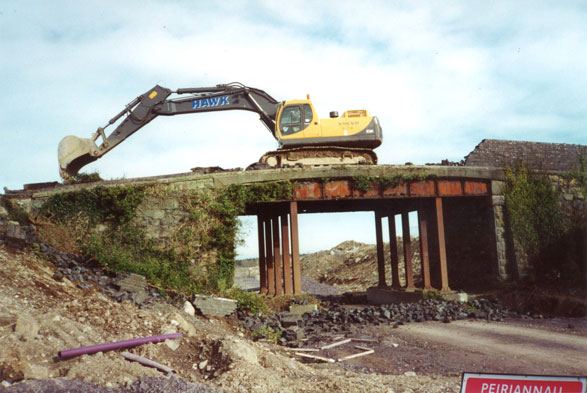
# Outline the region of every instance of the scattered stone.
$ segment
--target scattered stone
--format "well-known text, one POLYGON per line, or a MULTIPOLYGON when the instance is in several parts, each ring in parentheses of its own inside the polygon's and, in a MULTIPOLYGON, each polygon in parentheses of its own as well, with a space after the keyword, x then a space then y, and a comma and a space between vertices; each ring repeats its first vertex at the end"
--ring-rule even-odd
POLYGON ((280 318, 281 326, 285 328, 288 328, 293 326, 298 327, 302 325, 303 324, 303 320, 300 316, 300 315, 288 313, 281 313, 279 317, 280 318))
POLYGON ((146 281, 144 276, 139 275, 137 274, 131 273, 127 275, 122 275, 122 278, 117 281, 117 284, 120 290, 128 291, 132 293, 136 293, 144 291, 146 285, 146 281))
POLYGON ((178 313, 174 313, 172 317, 171 324, 176 326, 180 328, 181 330, 185 331, 187 335, 191 337, 195 336, 197 332, 196 331, 195 327, 178 313))
POLYGON ((195 315, 195 309, 192 304, 188 301, 185 301, 183 309, 186 314, 193 316, 195 315))
POLYGON ((173 351, 177 350, 179 348, 180 344, 179 345, 179 340, 166 340, 164 341, 168 348, 169 348, 173 351))
POLYGON ((144 289, 142 290, 141 290, 132 294, 132 300, 137 304, 143 304, 148 298, 149 300, 149 294, 144 289))
POLYGON ((38 365, 34 365, 30 364, 25 367, 24 372, 24 379, 43 380, 45 380, 49 378, 49 370, 45 367, 38 365))
POLYGON ((212 297, 200 295, 195 295, 193 302, 196 308, 198 308, 202 314, 207 315, 220 317, 224 317, 233 314, 236 310, 237 306, 237 302, 235 300, 223 298, 216 297, 212 297))
POLYGON ((306 313, 311 313, 318 310, 317 304, 293 304, 289 307, 289 311, 291 314, 302 315, 306 313))
POLYGON ((398 328, 406 323, 415 322, 431 321, 435 320, 444 323, 449 323, 454 320, 467 319, 481 319, 489 321, 502 321, 504 317, 512 314, 496 300, 484 299, 476 299, 466 303, 458 301, 438 300, 422 300, 412 303, 387 304, 378 306, 370 306, 362 308, 347 308, 337 304, 331 304, 320 310, 316 310, 311 313, 305 313, 301 316, 290 313, 281 313, 276 316, 259 317, 249 313, 239 312, 237 315, 240 325, 251 332, 266 327, 279 330, 281 334, 280 344, 295 348, 304 341, 304 347, 309 341, 317 344, 321 341, 331 341, 333 335, 348 335, 353 325, 357 326, 387 324, 394 328, 398 328))

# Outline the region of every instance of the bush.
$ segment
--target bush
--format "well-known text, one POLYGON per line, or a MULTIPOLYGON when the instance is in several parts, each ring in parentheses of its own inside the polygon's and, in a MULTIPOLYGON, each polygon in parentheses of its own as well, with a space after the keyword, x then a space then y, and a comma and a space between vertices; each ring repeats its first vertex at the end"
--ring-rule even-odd
POLYGON ((257 293, 247 292, 241 289, 237 288, 232 288, 226 292, 225 296, 232 299, 236 300, 238 309, 242 311, 247 311, 255 314, 260 313, 265 314, 270 310, 265 300, 264 296, 257 293))

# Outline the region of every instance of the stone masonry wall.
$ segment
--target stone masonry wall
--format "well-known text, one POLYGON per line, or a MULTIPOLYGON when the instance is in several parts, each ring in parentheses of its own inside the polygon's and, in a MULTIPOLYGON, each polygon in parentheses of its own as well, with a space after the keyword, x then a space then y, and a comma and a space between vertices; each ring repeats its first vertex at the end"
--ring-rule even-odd
POLYGON ((582 145, 546 143, 485 139, 469 154, 465 158, 465 166, 488 167, 502 168, 506 165, 511 166, 515 165, 519 161, 523 161, 527 167, 538 170, 553 171, 568 171, 574 168, 577 164, 580 156, 587 156, 587 145, 582 145))

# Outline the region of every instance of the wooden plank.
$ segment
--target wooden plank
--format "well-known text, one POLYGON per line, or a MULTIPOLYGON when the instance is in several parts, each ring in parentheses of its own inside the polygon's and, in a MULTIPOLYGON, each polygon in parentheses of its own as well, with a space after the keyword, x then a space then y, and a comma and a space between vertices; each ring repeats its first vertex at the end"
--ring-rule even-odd
POLYGON ((365 342, 374 343, 378 343, 378 341, 377 339, 367 338, 352 338, 351 340, 354 342, 365 342))
POLYGON ((374 350, 370 350, 368 351, 367 351, 351 355, 350 355, 337 359, 338 362, 340 362, 356 358, 372 354, 374 353, 374 350))
POLYGON ((346 339, 344 340, 330 344, 320 347, 321 350, 327 349, 342 345, 349 343, 353 340, 351 339, 346 339))
POLYGON ((311 355, 299 352, 295 352, 295 355, 302 357, 307 358, 324 361, 324 362, 328 362, 333 363, 337 361, 334 359, 323 357, 321 356, 311 355))

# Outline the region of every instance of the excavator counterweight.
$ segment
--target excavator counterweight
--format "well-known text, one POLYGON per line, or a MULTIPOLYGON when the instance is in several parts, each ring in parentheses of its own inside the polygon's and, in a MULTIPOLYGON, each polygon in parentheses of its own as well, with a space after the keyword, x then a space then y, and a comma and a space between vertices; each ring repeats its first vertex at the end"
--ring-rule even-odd
POLYGON ((132 101, 119 113, 111 119, 105 127, 100 127, 89 139, 67 136, 59 143, 58 156, 61 177, 65 179, 76 175, 81 168, 98 159, 155 118, 159 116, 169 116, 194 113, 231 110, 243 110, 255 112, 279 144, 278 150, 266 153, 260 160, 259 164, 272 167, 329 165, 342 164, 376 164, 377 158, 372 150, 381 144, 382 132, 377 118, 369 115, 367 110, 346 111, 340 118, 334 111, 329 119, 319 119, 310 99, 279 102, 262 90, 245 86, 239 83, 230 83, 208 88, 184 88, 173 91, 157 85, 132 101), (121 123, 107 136, 104 130, 122 118, 121 123), (169 100, 172 94, 178 95, 169 100))

